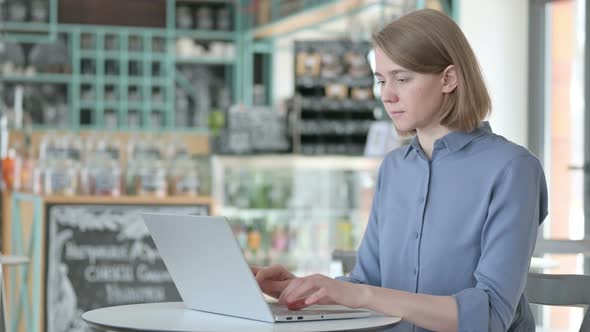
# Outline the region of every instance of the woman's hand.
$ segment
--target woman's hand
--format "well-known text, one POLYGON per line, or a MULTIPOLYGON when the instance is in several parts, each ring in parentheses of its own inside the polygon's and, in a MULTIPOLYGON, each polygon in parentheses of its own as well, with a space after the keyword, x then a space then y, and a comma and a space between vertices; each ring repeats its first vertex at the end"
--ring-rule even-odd
POLYGON ((278 299, 283 291, 290 283, 290 282, 296 278, 293 274, 286 270, 283 266, 277 264, 266 267, 262 267, 252 266, 251 269, 262 292, 276 299, 278 299))
POLYGON ((315 274, 310 276, 292 279, 289 284, 280 295, 279 299, 279 303, 284 304, 291 310, 296 310, 314 304, 337 304, 346 306, 352 308, 361 308, 368 294, 368 289, 365 285, 355 284, 337 280, 319 274, 315 274))

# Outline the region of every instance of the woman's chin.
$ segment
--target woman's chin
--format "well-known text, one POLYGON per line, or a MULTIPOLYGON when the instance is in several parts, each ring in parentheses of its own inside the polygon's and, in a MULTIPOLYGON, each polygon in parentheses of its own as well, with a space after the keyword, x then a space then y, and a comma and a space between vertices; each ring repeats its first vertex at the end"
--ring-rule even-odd
POLYGON ((403 137, 407 136, 411 136, 415 134, 415 127, 404 125, 393 121, 394 126, 398 135, 399 136, 403 137))

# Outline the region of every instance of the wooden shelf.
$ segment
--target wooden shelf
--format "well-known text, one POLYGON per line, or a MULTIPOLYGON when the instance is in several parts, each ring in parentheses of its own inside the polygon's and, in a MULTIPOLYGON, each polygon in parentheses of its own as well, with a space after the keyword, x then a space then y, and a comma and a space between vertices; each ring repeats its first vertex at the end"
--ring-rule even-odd
POLYGON ((235 57, 227 57, 205 56, 196 56, 194 57, 177 57, 175 60, 177 64, 200 64, 221 65, 231 65, 235 64, 235 57))
POLYGON ((377 157, 353 156, 336 155, 318 156, 309 156, 294 154, 285 154, 283 155, 267 155, 245 156, 233 156, 227 155, 223 156, 219 155, 214 157, 214 163, 221 163, 217 165, 234 166, 239 165, 245 168, 268 169, 318 169, 341 170, 354 170, 377 171, 380 164, 383 158, 377 157))
POLYGON ((94 204, 117 205, 141 205, 145 204, 164 205, 181 205, 204 204, 213 204, 213 198, 206 196, 170 196, 166 197, 146 196, 120 196, 116 197, 108 196, 90 196, 78 195, 74 196, 52 195, 45 196, 40 196, 46 204, 94 204))
POLYGON ((254 29, 254 38, 261 39, 274 37, 296 31, 305 28, 319 24, 332 19, 335 17, 353 12, 374 4, 379 4, 379 1, 373 0, 341 0, 327 5, 321 6, 287 17, 276 22, 265 25, 254 29))
POLYGON ((37 197, 41 199, 43 204, 85 204, 108 205, 208 205, 213 206, 214 200, 211 196, 168 196, 164 197, 150 196, 133 196, 129 195, 117 196, 104 196, 82 195, 66 196, 68 195, 38 195, 30 193, 20 192, 14 192, 4 191, 2 194, 4 201, 9 202, 13 194, 30 199, 37 197))
POLYGON ((177 29, 175 32, 176 37, 185 37, 194 38, 202 40, 214 40, 235 41, 237 38, 237 34, 231 31, 215 30, 210 30, 188 29, 177 29))
POLYGON ((57 74, 41 73, 37 73, 33 75, 24 75, 20 74, 12 75, 0 75, 0 81, 16 83, 53 83, 66 84, 70 82, 72 78, 70 74, 57 74))

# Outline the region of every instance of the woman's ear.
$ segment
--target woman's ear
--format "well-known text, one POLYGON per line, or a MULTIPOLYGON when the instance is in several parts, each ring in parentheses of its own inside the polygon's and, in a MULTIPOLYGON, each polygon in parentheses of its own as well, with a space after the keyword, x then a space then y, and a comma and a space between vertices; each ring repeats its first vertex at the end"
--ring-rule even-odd
POLYGON ((445 93, 451 93, 456 89, 458 82, 457 68, 453 65, 449 65, 443 72, 442 79, 443 77, 443 81, 442 92, 445 93))

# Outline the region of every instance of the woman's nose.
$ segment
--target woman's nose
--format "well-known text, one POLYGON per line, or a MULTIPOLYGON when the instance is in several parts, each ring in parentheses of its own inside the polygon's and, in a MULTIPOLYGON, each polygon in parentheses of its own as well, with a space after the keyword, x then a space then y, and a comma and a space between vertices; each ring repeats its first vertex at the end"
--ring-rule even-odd
POLYGON ((384 104, 385 103, 395 103, 399 101, 399 97, 397 93, 391 89, 387 89, 383 88, 381 92, 381 98, 384 104))

